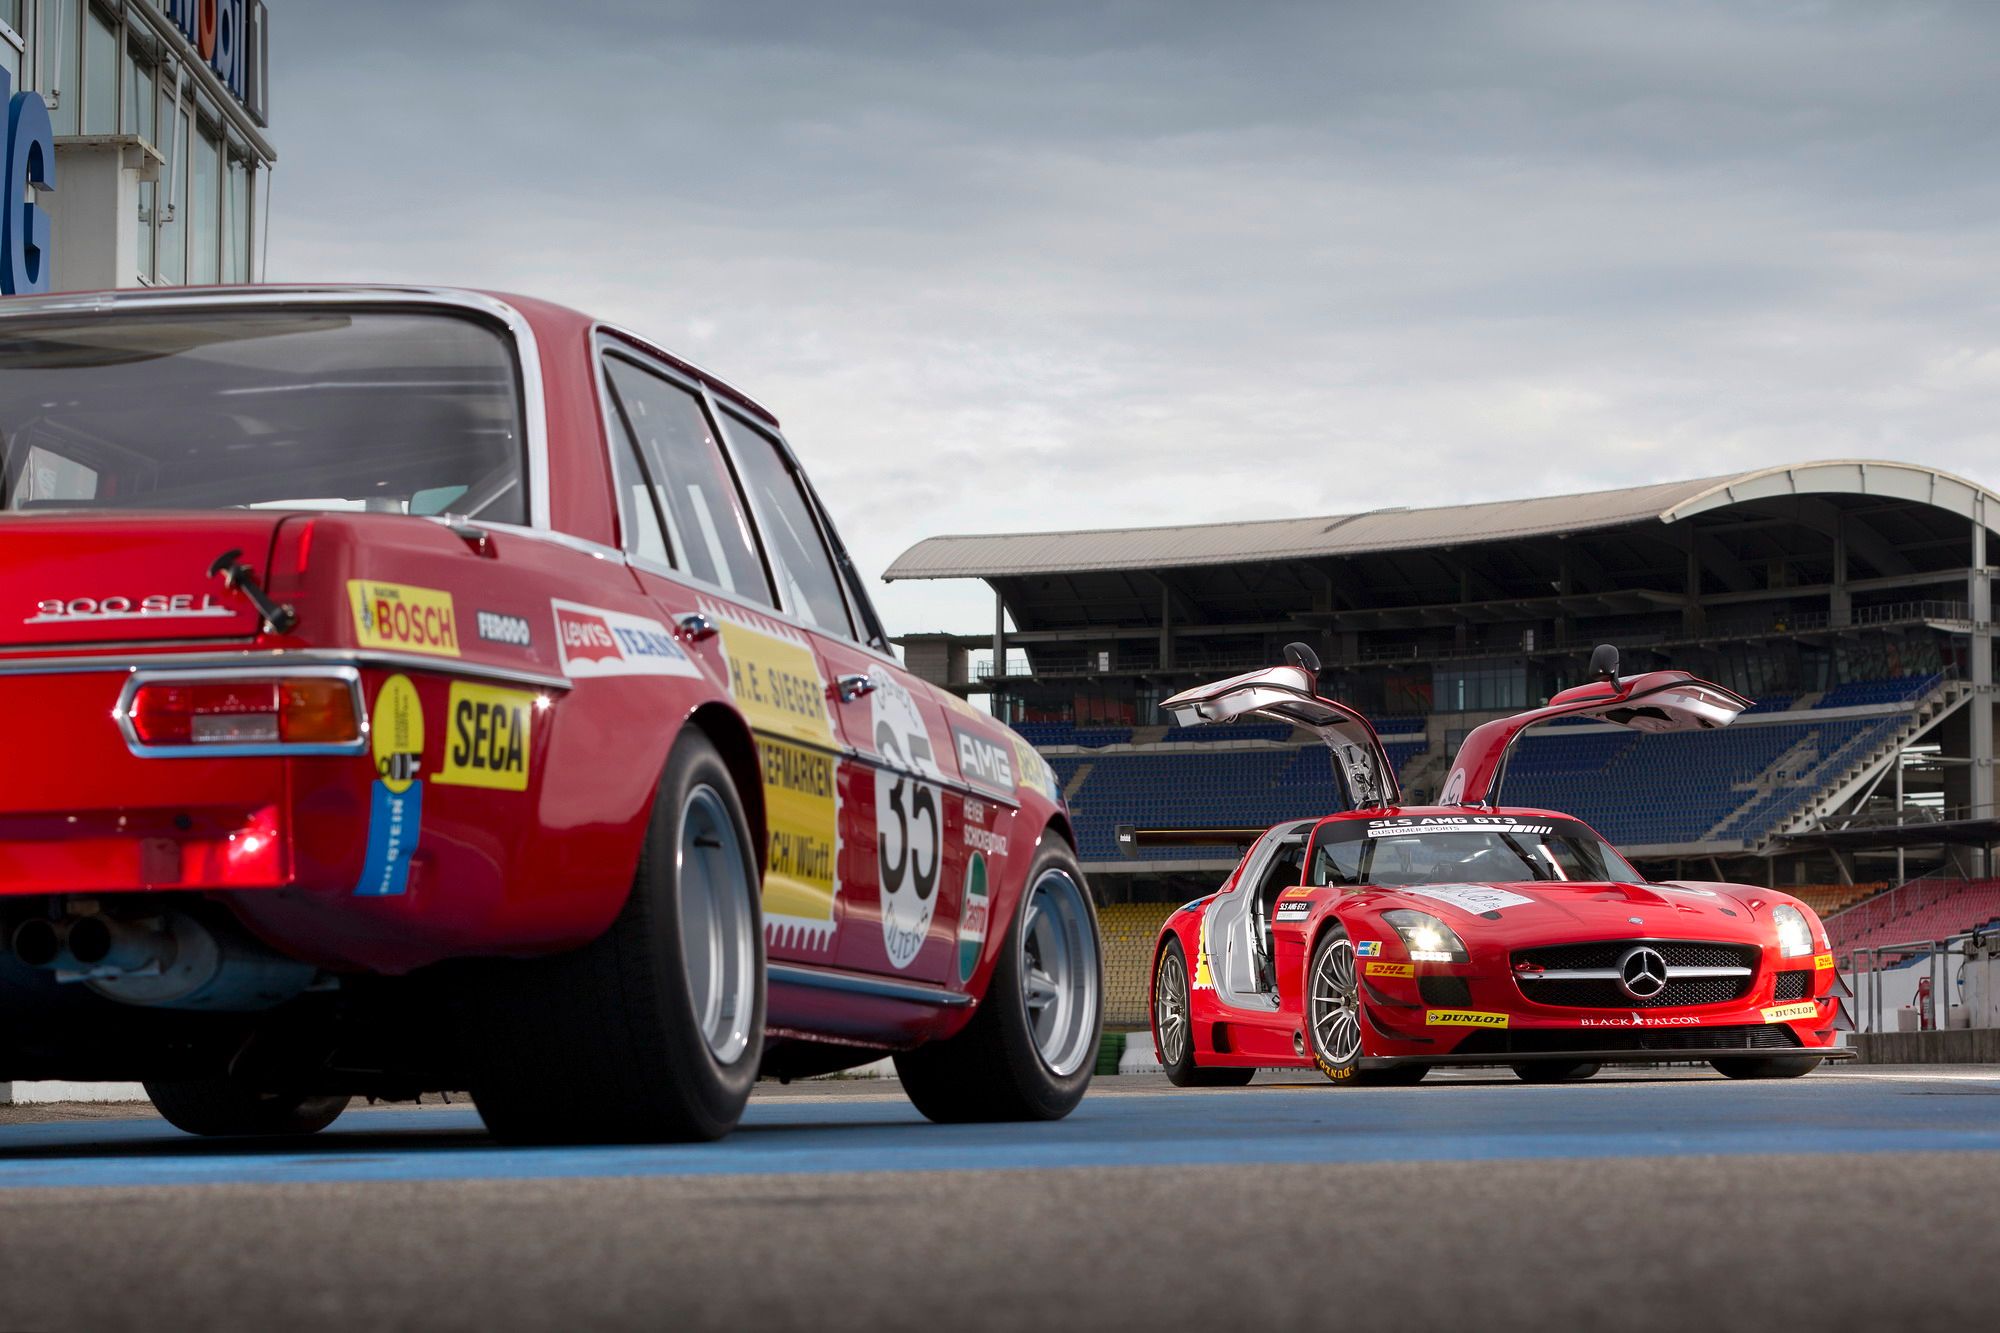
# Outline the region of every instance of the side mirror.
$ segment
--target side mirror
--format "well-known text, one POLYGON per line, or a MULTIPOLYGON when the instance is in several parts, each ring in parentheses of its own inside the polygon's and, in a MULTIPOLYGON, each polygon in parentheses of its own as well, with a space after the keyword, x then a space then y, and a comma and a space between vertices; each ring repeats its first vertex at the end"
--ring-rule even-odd
POLYGON ((1620 654, 1618 648, 1611 644, 1601 644, 1594 650, 1590 660, 1589 669, 1593 676, 1614 686, 1619 684, 1620 654))
POLYGON ((1285 658, 1288 664, 1306 672, 1314 682, 1312 688, 1316 689, 1316 678, 1321 669, 1321 663, 1312 647, 1302 642, 1293 642, 1286 645, 1284 649, 1285 658))

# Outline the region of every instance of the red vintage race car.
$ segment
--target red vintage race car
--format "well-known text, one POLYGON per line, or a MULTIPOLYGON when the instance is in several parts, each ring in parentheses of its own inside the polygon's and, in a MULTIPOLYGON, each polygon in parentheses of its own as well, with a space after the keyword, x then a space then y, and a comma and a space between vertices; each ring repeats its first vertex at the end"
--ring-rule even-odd
MULTIPOLYGON (((1258 1067, 1317 1067, 1337 1083, 1416 1083, 1434 1066, 1506 1065, 1530 1083, 1588 1078, 1607 1062, 1706 1061, 1730 1077, 1792 1077, 1850 1052, 1834 1048, 1837 1008, 1832 957, 1822 923, 1805 903, 1771 889, 1716 883, 1651 883, 1583 822, 1557 812, 1499 806, 1496 789, 1511 745, 1531 726, 1558 718, 1593 718, 1649 732, 1716 727, 1730 722, 1749 701, 1676 670, 1619 678, 1617 651, 1600 647, 1592 663, 1597 681, 1557 694, 1547 707, 1480 725, 1462 742, 1439 806, 1402 807, 1395 774, 1371 726, 1357 711, 1315 694, 1318 663, 1303 645, 1292 645, 1289 664, 1179 694, 1164 705, 1182 727, 1257 715, 1317 730, 1335 751, 1352 810, 1241 833, 1249 849, 1218 892, 1180 908, 1163 926, 1153 959, 1153 1035, 1171 1081, 1184 1086, 1243 1085, 1258 1067)), ((1218 830, 1119 830, 1130 842, 1216 842, 1218 830)))
POLYGON ((900 667, 841 542, 770 413, 741 392, 624 330, 536 300, 427 289, 250 288, 11 300, 0 308, 0 645, 12 758, 0 780, 0 1079, 143 1080, 166 1118, 195 1133, 306 1132, 327 1124, 350 1099, 469 1088, 490 1128, 508 1140, 713 1138, 735 1125, 756 1076, 825 1073, 894 1054, 906 1089, 932 1119, 1057 1118, 1081 1098, 1098 1048, 1101 978, 1095 919, 1051 772, 1011 731, 900 667))

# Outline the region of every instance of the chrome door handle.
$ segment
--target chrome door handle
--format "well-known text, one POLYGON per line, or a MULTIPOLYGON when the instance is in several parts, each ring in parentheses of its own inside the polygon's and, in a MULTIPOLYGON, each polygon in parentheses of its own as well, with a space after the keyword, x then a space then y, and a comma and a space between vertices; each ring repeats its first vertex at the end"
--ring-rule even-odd
POLYGON ((875 692, 879 687, 878 683, 872 676, 864 674, 850 674, 837 677, 836 687, 839 700, 843 703, 851 702, 860 697, 875 692))
POLYGON ((678 636, 691 643, 698 643, 714 637, 718 632, 717 626, 705 615, 697 612, 681 615, 675 619, 678 636))

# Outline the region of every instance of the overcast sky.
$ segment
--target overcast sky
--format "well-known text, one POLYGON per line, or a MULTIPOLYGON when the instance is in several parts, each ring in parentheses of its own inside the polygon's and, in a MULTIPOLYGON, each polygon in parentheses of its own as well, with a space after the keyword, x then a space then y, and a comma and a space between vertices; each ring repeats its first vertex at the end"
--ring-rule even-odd
MULTIPOLYGON (((2000 6, 1897 3, 1140 4, 761 3, 272 1, 273 279, 416 280, 495 287, 558 299, 637 328, 720 373, 775 409, 867 574, 925 535, 1330 513, 1590 489, 1828 456, 1908 458, 2000 484, 2000 92, 2000 6)), ((978 583, 876 585, 890 631, 990 628, 992 596, 978 583)))

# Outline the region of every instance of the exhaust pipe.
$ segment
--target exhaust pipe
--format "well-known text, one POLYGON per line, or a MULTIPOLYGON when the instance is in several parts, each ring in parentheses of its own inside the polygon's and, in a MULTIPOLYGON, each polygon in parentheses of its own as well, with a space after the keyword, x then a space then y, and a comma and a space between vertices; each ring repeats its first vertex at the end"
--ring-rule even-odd
POLYGON ((38 968, 48 968, 56 964, 63 954, 68 923, 53 922, 45 918, 34 918, 20 924, 13 932, 11 943, 13 953, 23 964, 38 968))
POLYGON ((99 916, 77 918, 68 928, 67 944, 70 955, 83 967, 115 974, 158 973, 171 968, 179 953, 175 935, 155 921, 141 925, 99 916))

